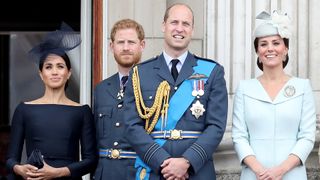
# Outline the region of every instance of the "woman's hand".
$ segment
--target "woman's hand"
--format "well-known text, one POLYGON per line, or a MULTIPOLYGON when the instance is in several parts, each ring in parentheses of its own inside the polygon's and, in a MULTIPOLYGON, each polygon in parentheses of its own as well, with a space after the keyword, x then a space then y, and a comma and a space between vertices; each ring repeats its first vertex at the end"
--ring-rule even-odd
POLYGON ((26 179, 31 180, 47 180, 57 178, 59 177, 70 176, 70 172, 68 168, 67 167, 55 168, 51 166, 44 162, 44 164, 43 168, 39 169, 35 171, 31 171, 27 172, 28 178, 26 179))
POLYGON ((257 179, 262 180, 281 180, 284 174, 283 172, 284 172, 281 167, 277 166, 272 168, 267 169, 259 174, 259 178, 257 179))
POLYGON ((16 165, 13 167, 13 171, 16 172, 14 173, 23 177, 23 179, 27 179, 29 177, 28 173, 37 171, 38 169, 38 168, 29 164, 25 164, 21 165, 16 165))
POLYGON ((281 180, 284 175, 291 170, 301 164, 301 161, 299 157, 293 154, 290 154, 287 159, 280 164, 280 165, 270 168, 269 168, 262 172, 259 176, 259 180, 281 180))

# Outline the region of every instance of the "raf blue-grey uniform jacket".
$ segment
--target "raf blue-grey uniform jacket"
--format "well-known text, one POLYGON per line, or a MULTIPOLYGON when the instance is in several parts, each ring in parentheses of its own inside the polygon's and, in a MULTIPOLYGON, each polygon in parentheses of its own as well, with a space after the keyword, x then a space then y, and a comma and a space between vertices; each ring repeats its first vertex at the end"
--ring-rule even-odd
MULTIPOLYGON (((118 100, 117 95, 120 89, 120 85, 119 74, 117 73, 112 76, 104 80, 96 86, 94 94, 94 117, 96 124, 97 139, 98 149, 119 149, 127 151, 133 151, 130 145, 124 137, 124 133, 123 112, 123 100, 118 100)), ((97 168, 95 174, 95 179, 122 180, 134 179, 135 173, 134 162, 136 161, 133 159, 111 159, 104 157, 100 157, 97 168)))
MULTIPOLYGON (((160 166, 164 160, 173 157, 184 157, 189 160, 191 167, 188 171, 191 180, 215 180, 215 173, 212 156, 214 152, 217 148, 223 136, 226 126, 228 102, 226 86, 223 67, 214 61, 206 59, 202 59, 216 64, 204 86, 204 95, 200 97, 200 101, 204 106, 205 110, 204 114, 197 119, 191 112, 190 107, 196 102, 196 98, 186 110, 174 129, 188 131, 201 131, 202 133, 199 138, 195 139, 169 140, 161 147, 155 143, 152 137, 145 132, 144 127, 145 121, 140 118, 137 112, 132 85, 132 74, 129 76, 124 103, 125 107, 124 121, 126 126, 126 137, 139 156, 152 170, 150 176, 150 180, 163 179, 160 166)), ((157 88, 162 81, 167 80, 171 87, 170 99, 175 91, 175 87, 179 87, 184 80, 190 77, 193 73, 193 67, 197 65, 198 58, 189 53, 181 69, 176 82, 175 82, 165 61, 163 54, 155 58, 137 65, 140 79, 140 85, 143 99, 147 107, 151 107, 153 103, 157 88)))

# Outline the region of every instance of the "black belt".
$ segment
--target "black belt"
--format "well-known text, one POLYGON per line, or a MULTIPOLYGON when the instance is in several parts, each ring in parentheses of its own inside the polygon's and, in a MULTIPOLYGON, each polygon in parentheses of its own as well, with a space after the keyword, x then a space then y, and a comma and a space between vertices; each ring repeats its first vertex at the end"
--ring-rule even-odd
POLYGON ((199 131, 187 131, 179 130, 173 129, 175 130, 165 131, 154 131, 150 134, 153 138, 168 139, 172 140, 187 139, 197 138, 203 133, 199 131))
POLYGON ((99 152, 99 156, 102 157, 106 157, 112 159, 119 159, 128 158, 132 158, 132 159, 137 157, 137 156, 136 152, 130 151, 124 151, 120 149, 100 149, 99 152))

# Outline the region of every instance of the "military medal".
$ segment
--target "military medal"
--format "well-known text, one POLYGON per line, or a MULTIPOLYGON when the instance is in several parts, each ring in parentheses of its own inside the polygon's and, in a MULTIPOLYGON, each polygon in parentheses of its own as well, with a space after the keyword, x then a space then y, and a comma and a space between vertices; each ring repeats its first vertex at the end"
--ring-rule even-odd
POLYGON ((198 92, 197 91, 197 85, 195 84, 197 84, 196 80, 193 80, 193 87, 192 96, 195 96, 193 97, 197 96, 198 92))
POLYGON ((209 77, 205 76, 207 75, 201 74, 196 73, 189 77, 190 80, 192 80, 192 85, 193 89, 191 93, 192 95, 193 96, 197 98, 197 101, 194 103, 193 103, 191 108, 190 109, 192 113, 196 118, 197 119, 201 116, 202 116, 205 111, 204 106, 199 100, 200 97, 204 95, 204 86, 205 80, 203 80, 209 77))
POLYGON ((198 92, 199 97, 200 96, 204 95, 204 80, 198 80, 198 85, 199 83, 198 87, 199 89, 198 92))
POLYGON ((118 92, 117 97, 117 99, 121 100, 124 96, 124 91, 122 89, 118 92))
POLYGON ((294 86, 288 85, 290 86, 286 86, 284 90, 284 96, 287 97, 291 97, 295 94, 295 90, 294 86))
POLYGON ((204 95, 204 80, 198 79, 194 79, 193 82, 193 87, 192 96, 196 97, 197 96, 199 95, 200 96, 204 95))
POLYGON ((190 109, 192 113, 192 115, 194 115, 197 119, 201 116, 202 116, 205 111, 204 106, 199 102, 201 101, 197 100, 196 103, 194 103, 190 109))
POLYGON ((117 95, 117 99, 121 100, 124 96, 124 85, 121 84, 120 86, 120 90, 117 95))
POLYGON ((117 95, 117 99, 121 100, 124 96, 124 92, 125 86, 127 82, 128 78, 128 76, 123 76, 121 79, 120 86, 120 90, 117 95))

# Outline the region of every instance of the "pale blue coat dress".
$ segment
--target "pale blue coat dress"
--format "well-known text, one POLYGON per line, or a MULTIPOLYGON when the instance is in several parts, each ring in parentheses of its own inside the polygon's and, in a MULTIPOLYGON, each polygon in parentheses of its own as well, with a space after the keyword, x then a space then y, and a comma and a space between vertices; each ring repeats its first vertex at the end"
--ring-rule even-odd
POLYGON ((283 87, 273 101, 270 98, 258 79, 245 80, 241 81, 236 92, 234 100, 233 119, 232 136, 236 152, 242 165, 241 180, 255 180, 256 177, 253 171, 243 163, 244 158, 250 155, 254 155, 261 164, 265 167, 273 167, 279 165, 287 158, 289 154, 294 154, 300 158, 302 165, 295 168, 288 172, 283 178, 283 180, 307 180, 305 162, 314 145, 316 125, 316 118, 314 98, 312 92, 309 80, 300 78, 292 77, 283 87))

